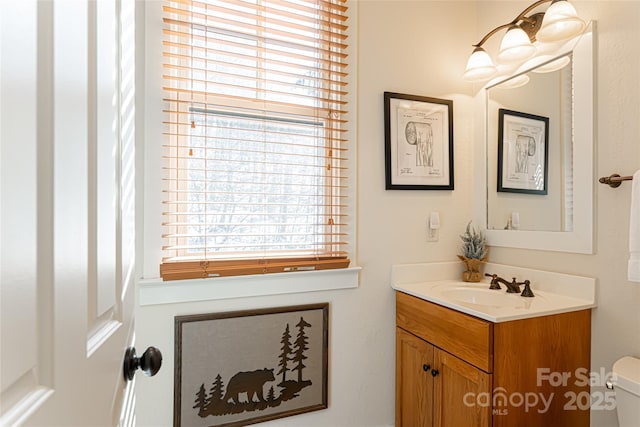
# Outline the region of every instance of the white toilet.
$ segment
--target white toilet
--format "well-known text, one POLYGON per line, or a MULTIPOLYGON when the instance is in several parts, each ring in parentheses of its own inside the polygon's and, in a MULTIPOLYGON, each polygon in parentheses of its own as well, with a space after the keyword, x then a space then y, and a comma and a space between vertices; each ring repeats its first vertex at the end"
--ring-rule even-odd
POLYGON ((614 374, 613 388, 615 393, 616 407, 619 427, 636 427, 640 426, 640 359, 628 356, 620 359, 614 363, 612 370, 614 374))

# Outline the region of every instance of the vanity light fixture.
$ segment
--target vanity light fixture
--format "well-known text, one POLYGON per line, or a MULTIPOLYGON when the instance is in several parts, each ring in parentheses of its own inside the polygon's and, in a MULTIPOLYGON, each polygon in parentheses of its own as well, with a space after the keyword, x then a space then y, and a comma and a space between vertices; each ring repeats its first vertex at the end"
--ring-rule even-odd
POLYGON ((479 43, 473 45, 474 50, 468 61, 464 76, 465 80, 472 81, 481 81, 489 79, 497 74, 498 69, 489 55, 483 47, 484 43, 499 31, 507 29, 500 45, 500 49, 496 57, 498 64, 509 66, 516 66, 533 57, 542 43, 553 43, 568 40, 580 34, 586 27, 585 22, 579 18, 575 9, 567 0, 538 0, 524 10, 511 22, 498 26, 485 35, 479 43), (538 12, 527 15, 543 4, 551 2, 546 12, 538 12))

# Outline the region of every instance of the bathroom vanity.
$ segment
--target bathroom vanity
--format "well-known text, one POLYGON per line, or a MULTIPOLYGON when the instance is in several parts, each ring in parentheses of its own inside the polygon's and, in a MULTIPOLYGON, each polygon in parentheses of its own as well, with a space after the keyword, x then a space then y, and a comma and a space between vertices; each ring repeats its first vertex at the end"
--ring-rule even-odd
MULTIPOLYGON (((548 426, 552 425, 589 426, 590 319, 595 283, 593 279, 559 275, 557 281, 566 287, 566 294, 550 292, 548 285, 542 284, 550 273, 529 271, 535 298, 527 298, 488 289, 488 283, 470 284, 446 278, 458 266, 441 263, 430 265, 395 266, 392 281, 396 299, 396 426, 548 426), (416 276, 431 277, 434 281, 416 282, 416 276)), ((514 274, 524 272, 513 267, 489 265, 487 270, 514 274)))

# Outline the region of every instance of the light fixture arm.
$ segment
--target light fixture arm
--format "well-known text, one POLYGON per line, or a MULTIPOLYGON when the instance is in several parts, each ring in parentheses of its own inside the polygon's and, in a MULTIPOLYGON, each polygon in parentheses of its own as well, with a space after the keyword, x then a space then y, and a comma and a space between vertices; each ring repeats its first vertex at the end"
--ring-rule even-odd
POLYGON ((525 15, 544 3, 556 1, 557 0, 538 0, 524 10, 512 21, 506 24, 501 25, 493 29, 482 38, 479 43, 472 45, 474 47, 480 47, 492 36, 497 32, 501 30, 518 24, 518 22, 523 21, 527 23, 527 25, 522 27, 529 36, 531 38, 533 38, 542 21, 542 17, 544 16, 544 12, 534 14, 530 18, 525 15))

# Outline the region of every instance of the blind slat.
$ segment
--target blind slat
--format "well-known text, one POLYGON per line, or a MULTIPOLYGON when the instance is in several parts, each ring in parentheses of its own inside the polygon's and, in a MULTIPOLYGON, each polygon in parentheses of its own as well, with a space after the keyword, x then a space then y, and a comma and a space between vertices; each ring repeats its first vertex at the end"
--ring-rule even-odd
POLYGON ((331 49, 298 48, 296 53, 288 45, 280 49, 275 46, 269 46, 249 45, 245 43, 232 42, 221 40, 212 40, 204 46, 193 45, 191 40, 174 39, 174 41, 164 41, 163 43, 170 53, 184 55, 185 50, 189 52, 189 56, 195 63, 208 61, 214 56, 218 62, 222 62, 226 65, 237 64, 234 60, 254 61, 258 57, 262 56, 266 64, 287 65, 292 67, 310 70, 318 69, 326 72, 333 71, 336 67, 343 68, 347 66, 343 61, 349 56, 345 53, 335 52, 331 49), (309 53, 304 56, 300 51, 309 53), (311 64, 305 65, 301 60, 311 64), (228 58, 224 62, 222 58, 228 58))
MULTIPOLYGON (((173 115, 173 121, 163 121, 162 123, 166 125, 177 126, 187 126, 191 128, 192 124, 191 123, 193 117, 206 117, 208 113, 201 113, 187 110, 183 111, 173 111, 165 109, 164 113, 173 115)), ((307 132, 311 128, 317 128, 317 124, 309 120, 309 117, 301 117, 299 121, 290 123, 292 128, 305 128, 307 132)), ((327 132, 346 132, 346 129, 342 129, 337 127, 330 127, 331 123, 335 120, 323 118, 322 120, 326 123, 322 127, 323 130, 327 132)), ((274 132, 274 134, 283 135, 298 135, 300 132, 288 131, 284 131, 274 132)), ((203 125, 201 124, 197 126, 203 126, 207 129, 225 129, 221 126, 209 125, 203 125)), ((243 127, 241 123, 239 129, 247 130, 251 128, 243 127)), ((345 139, 338 139, 338 141, 346 143, 349 141, 345 139)), ((182 136, 191 136, 191 133, 186 133, 182 136)), ((173 135, 180 135, 176 132, 172 132, 173 135)), ((333 148, 338 150, 342 147, 335 147, 333 148)), ((318 117, 313 117, 312 119, 318 119, 318 117)), ((333 141, 337 140, 334 136, 333 141)))
MULTIPOLYGON (((348 46, 340 41, 346 40, 347 36, 339 33, 326 30, 317 30, 317 36, 322 36, 314 38, 301 33, 297 33, 290 31, 279 31, 272 28, 262 28, 261 29, 264 38, 274 42, 279 41, 284 42, 293 40, 301 43, 305 43, 309 46, 316 41, 324 41, 328 47, 346 49, 348 46), (327 39, 330 35, 331 39, 327 39)), ((165 24, 177 27, 183 27, 188 28, 192 31, 211 31, 210 28, 215 28, 216 24, 220 25, 219 30, 230 30, 242 35, 244 39, 255 37, 254 24, 250 24, 237 21, 228 21, 223 18, 210 15, 205 23, 199 22, 190 23, 177 19, 164 19, 165 24)))
MULTIPOLYGON (((183 245, 163 246, 162 249, 170 251, 190 249, 194 250, 212 248, 222 248, 226 249, 241 248, 267 248, 271 249, 278 248, 278 249, 291 247, 296 248, 300 246, 294 243, 290 244, 280 244, 268 242, 269 243, 263 243, 251 242, 253 243, 230 244, 222 245, 224 244, 216 245, 215 244, 209 245, 204 244, 198 245, 183 245)), ((332 241, 318 241, 320 242, 307 243, 304 245, 309 246, 325 247, 328 244, 336 244, 332 241)), ((337 244, 346 244, 346 242, 337 242, 337 244)))
MULTIPOLYGON (((346 7, 337 3, 323 0, 315 0, 311 2, 291 1, 283 0, 269 1, 263 1, 264 7, 286 5, 286 10, 294 10, 305 13, 322 13, 325 19, 334 20, 346 21, 347 18, 344 14, 346 7), (318 7, 310 7, 314 5, 318 7)), ((188 3, 195 7, 206 8, 207 3, 195 0, 188 3)), ((257 4, 253 3, 246 4, 248 8, 255 8, 257 4)), ((180 3, 185 4, 184 0, 179 2, 180 3)))
MULTIPOLYGON (((179 227, 191 225, 191 223, 189 222, 184 222, 175 221, 171 222, 165 222, 161 224, 164 226, 179 226, 179 227)), ((213 223, 209 223, 203 222, 202 225, 204 226, 209 225, 213 225, 213 223)), ((238 225, 241 223, 225 223, 228 225, 238 225)), ((338 224, 344 226, 348 224, 344 223, 341 223, 343 224, 338 224)), ((347 233, 343 233, 342 235, 348 235, 347 233)), ((318 225, 322 225, 320 224, 315 224, 318 225)), ((275 224, 270 224, 273 225, 275 224)), ((336 234, 338 233, 333 233, 336 234)))
MULTIPOLYGON (((220 93, 210 93, 205 91, 191 90, 187 88, 179 88, 163 87, 166 93, 172 93, 173 97, 168 100, 175 102, 185 102, 193 104, 218 104, 227 100, 231 105, 235 105, 234 101, 248 103, 251 105, 252 110, 258 109, 262 105, 265 109, 272 108, 276 111, 281 111, 287 108, 305 108, 304 106, 289 102, 249 98, 220 93)), ((322 108, 312 107, 306 107, 312 115, 310 117, 317 116, 317 112, 321 111, 326 114, 335 113, 343 115, 347 113, 346 109, 340 110, 327 105, 322 108)))
POLYGON ((289 30, 290 34, 295 37, 301 33, 310 32, 315 32, 331 38, 347 38, 342 33, 348 29, 347 25, 343 24, 344 20, 331 20, 331 14, 318 10, 312 12, 324 18, 321 25, 322 29, 304 22, 309 19, 304 15, 266 7, 261 10, 254 9, 244 12, 223 6, 220 1, 218 6, 208 6, 204 8, 194 8, 187 10, 165 6, 164 12, 178 17, 174 20, 165 19, 165 22, 175 24, 213 27, 218 24, 236 25, 255 30, 256 25, 262 25, 262 31, 273 31, 275 26, 289 30))
MULTIPOLYGON (((170 76, 165 76, 165 81, 178 81, 201 88, 203 83, 208 91, 215 91, 216 87, 223 91, 232 91, 235 89, 241 91, 245 89, 259 96, 261 95, 266 99, 273 99, 274 97, 289 98, 296 98, 301 102, 305 102, 312 105, 313 101, 319 101, 325 103, 325 105, 332 105, 336 107, 346 105, 347 101, 340 99, 335 99, 330 96, 337 93, 330 91, 321 91, 325 94, 320 97, 310 94, 302 94, 284 90, 262 89, 239 84, 232 84, 221 82, 208 82, 198 79, 193 79, 170 76)), ((296 86, 292 84, 288 84, 289 88, 295 90, 296 86)), ((252 82, 259 81, 259 79, 244 79, 252 82)), ((189 92, 194 93, 202 92, 191 89, 189 92)))
MULTIPOLYGON (((186 73, 192 71, 196 73, 207 73, 216 72, 223 66, 227 64, 226 62, 207 59, 207 65, 216 66, 209 69, 196 66, 188 67, 167 63, 163 63, 163 67, 168 70, 171 70, 175 73, 186 73)), ((299 78, 299 73, 295 73, 278 70, 273 68, 269 69, 265 69, 241 64, 234 64, 234 69, 260 74, 263 72, 267 72, 274 76, 279 76, 285 78, 299 78)), ((319 75, 317 76, 308 76, 304 77, 310 82, 314 82, 315 86, 342 87, 347 86, 345 81, 334 79, 329 79, 319 75)), ((343 92, 345 96, 348 92, 343 92)))
MULTIPOLYGON (((323 67, 317 68, 298 64, 295 68, 306 73, 303 77, 309 77, 314 78, 315 74, 327 74, 333 79, 344 78, 349 74, 341 69, 349 65, 343 65, 331 68, 335 64, 340 64, 337 62, 324 59, 317 63, 323 67)), ((197 68, 202 62, 212 65, 218 64, 225 65, 226 62, 218 58, 207 58, 206 55, 201 56, 178 52, 174 49, 168 49, 163 51, 163 56, 177 63, 169 63, 179 68, 181 62, 189 62, 195 64, 197 68)), ((268 71, 285 69, 291 65, 289 62, 270 58, 262 58, 260 65, 255 66, 251 65, 247 66, 241 63, 233 64, 238 69, 251 69, 268 71)), ((235 55, 248 61, 254 57, 235 55)), ((198 53, 198 50, 206 52, 206 49, 193 49, 198 53)), ((166 42, 165 45, 171 46, 173 42, 166 42)))
MULTIPOLYGON (((248 150, 242 151, 238 150, 221 148, 213 149, 202 148, 198 146, 193 146, 188 150, 209 151, 213 151, 226 154, 235 153, 240 153, 244 155, 252 153, 264 153, 264 156, 279 156, 296 157, 302 161, 303 159, 314 160, 323 160, 326 162, 321 164, 317 163, 304 163, 303 166, 310 168, 326 168, 327 162, 339 162, 347 159, 340 157, 314 154, 292 153, 288 153, 281 151, 274 151, 266 153, 258 150, 248 150)), ((204 161, 213 162, 217 161, 242 162, 246 162, 246 155, 243 158, 231 159, 220 156, 211 155, 207 157, 191 156, 187 153, 183 155, 171 153, 172 155, 162 157, 195 162, 196 161, 204 161)), ((269 160, 264 161, 254 161, 253 164, 280 165, 286 165, 290 164, 269 160)), ((234 140, 234 142, 253 142, 255 141, 234 140)), ((206 169, 201 169, 196 166, 190 170, 208 170, 206 169)), ((294 145, 285 145, 286 148, 294 147, 294 145)), ((217 138, 209 138, 215 141, 217 138)), ((339 165, 333 167, 341 168, 339 165)), ((316 174, 305 176, 316 176, 316 174)))
MULTIPOLYGON (((287 92, 272 90, 265 90, 253 89, 260 93, 286 94, 299 97, 303 99, 316 100, 343 105, 347 104, 347 100, 340 100, 332 97, 339 96, 343 97, 348 94, 346 91, 315 87, 310 85, 304 86, 297 82, 289 82, 281 80, 271 80, 271 84, 275 86, 284 87, 287 91, 304 89, 308 90, 310 89, 322 93, 322 97, 312 94, 298 94, 287 92)), ((213 82, 200 77, 185 77, 166 74, 162 77, 167 81, 173 80, 195 86, 204 86, 208 88, 215 85, 239 88, 245 86, 252 87, 257 87, 262 80, 258 75, 237 77, 238 84, 227 84, 221 81, 217 82, 213 82), (244 85, 238 83, 244 82, 244 85)), ((215 77, 229 77, 234 75, 226 72, 207 71, 207 74, 217 75, 215 77)))
POLYGON ((165 14, 176 18, 176 20, 197 25, 202 23, 202 19, 206 24, 223 22, 230 23, 252 23, 251 29, 255 30, 258 26, 262 29, 270 30, 274 25, 290 30, 307 31, 316 30, 320 27, 324 28, 323 35, 346 38, 342 33, 348 29, 345 16, 330 9, 310 8, 303 10, 299 8, 277 8, 284 2, 270 2, 266 1, 255 3, 258 7, 239 8, 235 7, 238 3, 226 3, 218 0, 215 4, 193 1, 188 8, 174 7, 168 4, 162 8, 165 14), (312 20, 308 15, 315 15, 318 19, 312 20))
MULTIPOLYGON (((263 3, 268 4, 278 2, 285 4, 316 4, 323 7, 323 9, 334 9, 339 12, 344 13, 348 8, 344 4, 347 0, 317 0, 309 1, 283 0, 273 0, 263 3)), ((173 5, 177 7, 187 7, 193 4, 197 5, 200 4, 206 4, 206 2, 194 0, 167 0, 167 4, 173 5)), ((246 0, 233 0, 236 1, 242 1, 246 3, 246 0)), ((252 1, 250 5, 254 4, 252 1)))
MULTIPOLYGON (((193 136, 193 138, 203 138, 209 140, 223 140, 228 138, 209 136, 207 135, 213 135, 217 131, 222 131, 229 128, 218 126, 205 126, 206 130, 204 135, 193 136)), ((171 123, 166 121, 161 123, 168 126, 173 126, 181 128, 191 128, 190 122, 182 122, 178 121, 171 123)), ((178 137, 192 137, 191 133, 181 131, 165 132, 165 135, 172 135, 178 137)), ((337 141, 345 144, 349 141, 344 138, 318 137, 315 139, 319 141, 328 140, 337 141)), ((285 142, 283 140, 279 141, 273 141, 272 144, 285 145, 291 147, 303 147, 306 145, 285 142)), ((272 134, 281 136, 283 138, 298 134, 291 132, 275 132, 272 134)), ((342 147, 334 147, 333 151, 339 152, 348 150, 348 148, 340 146, 342 147)), ((163 148, 176 148, 176 145, 169 145, 163 144, 163 148)), ((338 130, 336 129, 323 127, 323 130, 328 131, 338 130)), ((241 138, 234 138, 234 140, 239 141, 244 140, 241 138)), ((187 149, 188 147, 183 146, 179 148, 187 149)), ((190 113, 182 113, 186 115, 190 113)), ((247 128, 239 128, 243 130, 247 128)))

